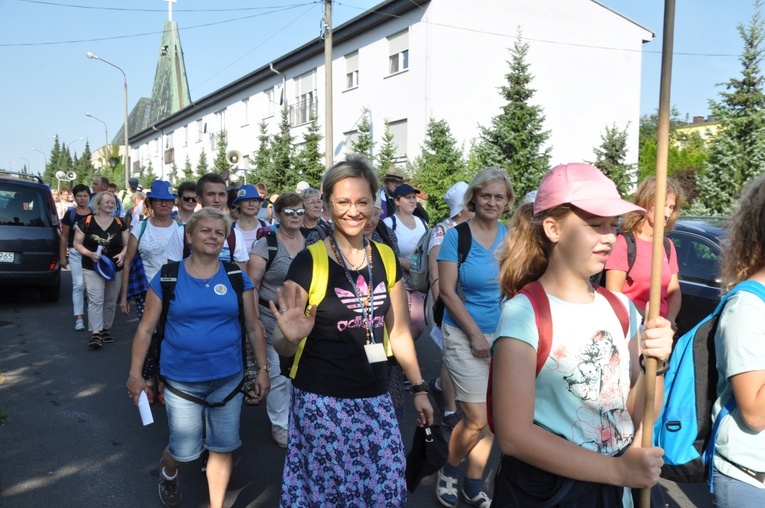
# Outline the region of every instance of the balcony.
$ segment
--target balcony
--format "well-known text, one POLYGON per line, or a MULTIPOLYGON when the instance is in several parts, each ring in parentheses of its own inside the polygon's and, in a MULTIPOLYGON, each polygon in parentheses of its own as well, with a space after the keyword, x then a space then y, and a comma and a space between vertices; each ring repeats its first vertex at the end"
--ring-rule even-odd
POLYGON ((318 107, 318 99, 314 98, 308 100, 302 101, 292 105, 289 108, 289 122, 291 127, 294 127, 308 123, 312 115, 317 115, 318 107))

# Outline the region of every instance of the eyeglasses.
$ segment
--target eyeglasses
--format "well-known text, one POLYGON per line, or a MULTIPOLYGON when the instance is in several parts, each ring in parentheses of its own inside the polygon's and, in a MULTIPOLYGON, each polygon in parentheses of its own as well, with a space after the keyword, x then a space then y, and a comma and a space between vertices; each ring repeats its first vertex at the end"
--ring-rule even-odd
POLYGON ((183 201, 189 202, 196 202, 197 199, 196 196, 182 196, 183 201))
POLYGON ((330 203, 333 209, 336 213, 343 214, 350 210, 351 206, 355 206, 357 211, 363 213, 369 213, 372 209, 374 205, 374 201, 368 198, 364 198, 354 203, 346 199, 330 200, 330 203))
POLYGON ((321 206, 322 204, 321 200, 311 200, 305 202, 305 205, 310 206, 317 206, 317 205, 321 206))
POLYGON ((296 214, 298 216, 302 216, 306 213, 304 208, 294 209, 290 208, 286 208, 281 211, 281 212, 290 217, 296 214))

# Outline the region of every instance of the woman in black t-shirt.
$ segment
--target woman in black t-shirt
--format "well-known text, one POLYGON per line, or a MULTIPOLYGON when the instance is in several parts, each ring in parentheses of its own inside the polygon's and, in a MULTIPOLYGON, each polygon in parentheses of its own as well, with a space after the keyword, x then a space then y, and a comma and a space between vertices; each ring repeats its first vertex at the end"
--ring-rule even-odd
POLYGON ((61 221, 60 258, 62 268, 70 267, 73 289, 73 309, 75 317, 75 330, 80 331, 85 330, 84 319, 84 298, 85 286, 81 254, 74 249, 73 243, 76 224, 92 213, 88 205, 90 198, 90 190, 85 184, 77 184, 72 191, 76 205, 67 209, 61 221))
POLYGON ((92 336, 88 344, 91 349, 99 349, 103 343, 114 342, 109 332, 113 322, 117 301, 121 287, 121 274, 116 275, 113 280, 106 280, 94 270, 94 266, 102 256, 108 256, 114 264, 116 273, 122 270, 127 248, 129 234, 126 223, 118 217, 111 217, 116 203, 116 197, 107 191, 103 191, 96 194, 93 200, 94 213, 77 223, 73 245, 77 252, 82 255, 82 264, 88 298, 88 323, 92 336), (98 247, 103 248, 99 254, 98 247))
POLYGON ((288 451, 284 466, 281 507, 325 505, 338 506, 406 506, 405 460, 403 443, 387 386, 385 365, 391 350, 416 392, 414 402, 420 425, 433 424, 433 412, 427 396, 427 385, 421 376, 410 331, 406 296, 397 260, 390 247, 365 240, 363 230, 373 212, 374 200, 379 185, 374 170, 362 159, 353 158, 330 167, 324 178, 323 188, 334 226, 333 234, 299 253, 291 265, 285 281, 284 293, 277 291, 279 305, 270 304, 278 323, 274 336, 274 348, 284 356, 295 355, 288 435, 288 451), (315 306, 306 313, 306 304, 312 294, 315 306))

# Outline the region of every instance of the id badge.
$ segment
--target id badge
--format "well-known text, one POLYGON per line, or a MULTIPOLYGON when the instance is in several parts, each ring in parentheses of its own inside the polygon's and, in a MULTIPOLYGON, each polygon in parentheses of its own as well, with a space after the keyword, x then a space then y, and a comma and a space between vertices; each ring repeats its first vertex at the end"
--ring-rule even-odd
POLYGON ((373 344, 366 344, 364 347, 369 363, 375 363, 387 361, 387 358, 383 344, 379 343, 375 343, 373 344))

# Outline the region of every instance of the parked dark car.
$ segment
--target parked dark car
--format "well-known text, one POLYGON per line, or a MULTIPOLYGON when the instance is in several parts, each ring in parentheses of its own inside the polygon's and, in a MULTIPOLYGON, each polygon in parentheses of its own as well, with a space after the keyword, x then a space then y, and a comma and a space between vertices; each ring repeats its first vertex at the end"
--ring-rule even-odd
POLYGON ((727 236, 727 228, 730 222, 729 217, 681 217, 676 223, 674 229, 667 234, 674 244, 677 252, 679 269, 679 280, 682 296, 682 305, 677 321, 679 334, 686 332, 714 310, 719 302, 721 281, 720 272, 720 262, 723 250, 723 244, 727 236))
POLYGON ((60 271, 59 246, 60 232, 59 221, 54 200, 50 189, 39 176, 19 173, 0 172, 0 287, 14 286, 33 287, 38 288, 43 301, 58 301, 60 292, 60 271))

